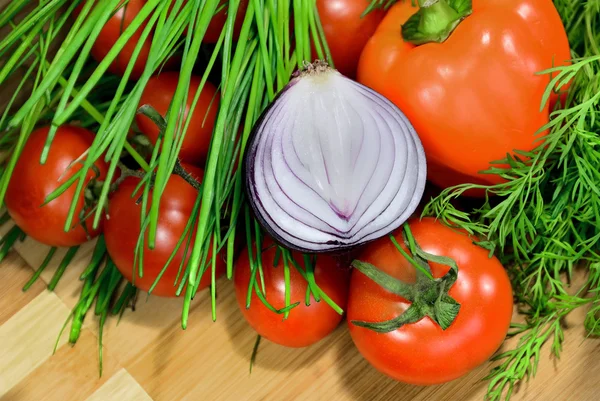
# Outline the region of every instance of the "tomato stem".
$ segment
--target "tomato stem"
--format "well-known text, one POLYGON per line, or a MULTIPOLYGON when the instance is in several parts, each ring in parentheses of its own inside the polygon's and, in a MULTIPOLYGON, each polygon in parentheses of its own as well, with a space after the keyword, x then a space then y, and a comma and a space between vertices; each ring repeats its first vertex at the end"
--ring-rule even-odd
POLYGON ((407 310, 397 317, 387 321, 374 323, 359 321, 352 321, 353 324, 360 327, 364 327, 380 333, 385 333, 393 331, 406 324, 415 323, 423 318, 425 315, 419 307, 413 304, 407 310))
POLYGON ((402 35, 405 41, 418 45, 434 42, 441 43, 447 39, 460 23, 465 18, 472 13, 472 0, 418 0, 419 9, 416 13, 412 15, 402 27, 402 35))
POLYGON ((409 227, 406 223, 403 231, 405 247, 414 255, 410 255, 397 242, 393 236, 390 237, 395 246, 403 256, 415 269, 417 278, 415 283, 407 283, 390 276, 373 265, 355 259, 351 265, 376 283, 390 292, 402 297, 411 303, 410 307, 400 315, 388 321, 376 322, 352 321, 355 325, 383 333, 394 331, 406 324, 414 323, 427 316, 437 323, 443 330, 447 329, 454 321, 460 309, 460 304, 447 293, 456 281, 458 276, 458 267, 455 261, 447 257, 433 255, 423 251, 413 237, 409 227), (432 278, 429 262, 446 265, 451 268, 442 278, 432 278))
MULTIPOLYGON (((144 105, 136 112, 145 116, 151 120, 159 129, 159 138, 163 138, 167 127, 167 123, 162 115, 155 110, 151 105, 144 105)), ((194 178, 194 176, 184 169, 180 162, 177 158, 173 169, 172 174, 178 175, 182 178, 198 191, 202 191, 202 186, 200 182, 194 178)), ((127 175, 131 175, 141 177, 145 175, 144 173, 132 171, 126 168, 120 163, 120 167, 122 171, 127 171, 127 175)), ((153 180, 158 175, 155 171, 153 174, 153 180)))

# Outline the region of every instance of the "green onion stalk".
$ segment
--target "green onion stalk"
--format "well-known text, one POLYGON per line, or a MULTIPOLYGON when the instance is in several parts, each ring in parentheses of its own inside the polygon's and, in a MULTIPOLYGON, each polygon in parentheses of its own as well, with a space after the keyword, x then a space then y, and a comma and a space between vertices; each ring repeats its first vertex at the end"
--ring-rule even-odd
MULTIPOLYGON (((209 77, 220 76, 219 108, 205 169, 192 217, 169 262, 182 247, 190 257, 178 274, 178 292, 183 298, 181 325, 187 328, 190 305, 203 274, 211 275, 212 316, 216 320, 215 259, 207 257, 224 251, 227 262, 227 277, 232 278, 236 236, 248 234, 248 247, 254 247, 252 264, 261 284, 263 274, 260 260, 261 228, 244 205, 241 171, 234 168, 241 161, 252 127, 264 109, 288 82, 293 72, 311 60, 313 47, 318 58, 331 59, 313 0, 249 0, 238 40, 234 40, 234 26, 241 0, 221 1, 147 0, 130 25, 122 28, 120 37, 100 63, 91 59, 90 52, 102 28, 115 11, 129 3, 122 0, 92 1, 42 0, 35 7, 22 0, 12 0, 0 16, 0 28, 9 32, 0 42, 0 83, 3 87, 18 78, 18 84, 0 116, 0 151, 2 166, 0 178, 0 205, 3 201, 15 165, 30 134, 37 126, 50 124, 51 128, 39 163, 45 163, 58 126, 68 123, 83 126, 95 132, 95 138, 79 171, 47 197, 47 203, 73 187, 76 192, 64 226, 66 231, 74 224, 77 198, 86 189, 85 178, 95 161, 102 159, 109 163, 109 171, 102 185, 93 189, 98 201, 93 210, 93 226, 98 227, 114 184, 114 178, 124 159, 133 160, 141 174, 142 227, 136 254, 136 268, 143 275, 143 248, 155 246, 160 201, 168 180, 179 164, 178 156, 190 122, 182 124, 180 117, 186 106, 192 72, 203 69, 201 82, 192 100, 192 112, 209 77), (152 114, 155 110, 138 109, 143 90, 152 76, 160 72, 170 58, 181 60, 178 85, 166 116, 152 115, 160 128, 160 139, 146 156, 129 133, 137 130, 133 122, 137 113, 152 114), (202 41, 213 16, 225 7, 227 18, 216 45, 207 45, 202 41), (110 74, 109 68, 125 45, 132 40, 138 40, 130 61, 122 76, 110 74), (132 80, 133 68, 145 41, 152 43, 142 75, 132 80), (190 230, 196 230, 195 241, 190 241, 190 230)), ((76 342, 84 319, 94 300, 103 325, 109 311, 121 315, 127 305, 135 301, 135 287, 120 285, 122 278, 107 254, 102 236, 98 241, 90 263, 81 276, 82 288, 80 299, 69 318, 72 322, 70 340, 76 342)), ((271 309, 286 316, 295 304, 279 310, 267 304, 264 285, 253 285, 251 289, 271 309)), ((73 247, 50 284, 55 288, 77 249, 73 247)), ((311 285, 315 299, 323 298, 339 312, 344 312, 315 285, 311 285)), ((16 226, 2 246, 7 249, 22 235, 16 226)), ((288 268, 304 269, 290 257, 288 268)), ((41 267, 45 268, 55 252, 53 247, 41 267)))

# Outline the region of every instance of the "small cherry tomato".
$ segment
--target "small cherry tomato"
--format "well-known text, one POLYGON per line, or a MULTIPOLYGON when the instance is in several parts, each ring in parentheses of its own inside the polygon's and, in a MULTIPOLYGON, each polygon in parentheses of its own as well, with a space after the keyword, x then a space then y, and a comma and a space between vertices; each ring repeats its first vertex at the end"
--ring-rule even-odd
MULTIPOLYGON (((290 276, 290 304, 300 302, 300 304, 289 311, 288 318, 269 309, 263 304, 254 291, 252 293, 250 307, 246 308, 247 293, 251 275, 248 250, 245 248, 236 262, 234 276, 236 295, 239 307, 248 323, 263 337, 278 344, 289 347, 303 347, 316 343, 332 332, 341 323, 342 317, 323 300, 317 303, 311 294, 309 307, 305 302, 307 282, 291 263, 288 263, 290 276)), ((318 255, 314 271, 316 284, 343 310, 346 306, 348 290, 348 269, 337 265, 336 260, 327 255, 318 255)), ((272 241, 268 238, 263 244, 262 261, 266 299, 276 309, 285 308, 285 278, 283 257, 279 257, 278 263, 274 266, 277 250, 272 241)), ((302 255, 294 252, 293 257, 300 266, 304 266, 302 255)), ((256 279, 261 285, 257 270, 256 279)))
MULTIPOLYGON (((213 18, 210 23, 203 39, 203 42, 213 44, 217 43, 224 27, 226 23, 228 13, 229 1, 223 0, 217 7, 217 9, 221 9, 213 18)), ((237 40, 239 36, 248 5, 248 0, 241 0, 239 4, 235 20, 233 34, 233 40, 237 40)))
MULTIPOLYGON (((369 5, 370 0, 317 0, 317 7, 319 15, 335 67, 343 74, 352 78, 356 77, 356 72, 361 52, 369 39, 374 33, 386 13, 381 9, 375 9, 362 18, 361 15, 369 5)), ((313 49, 313 56, 316 57, 316 53, 313 49)))
MULTIPOLYGON (((129 177, 124 180, 110 198, 108 209, 108 216, 105 226, 105 238, 108 253, 121 273, 140 290, 145 291, 149 290, 173 253, 177 243, 184 233, 186 225, 190 219, 198 193, 193 187, 182 178, 172 174, 162 195, 159 211, 155 248, 151 251, 147 245, 147 232, 143 254, 143 277, 138 274, 138 265, 134 265, 136 247, 141 230, 141 206, 136 203, 143 190, 133 193, 140 180, 139 178, 129 177)), ((186 255, 185 248, 190 234, 189 232, 152 292, 153 295, 175 297, 186 263, 189 259, 195 238, 196 229, 194 224, 191 228, 190 246, 186 255), (175 283, 179 270, 183 264, 179 281, 175 283)), ((211 282, 210 264, 200 281, 199 289, 207 287, 211 282)), ((220 277, 225 271, 225 264, 220 254, 216 258, 216 276, 220 277)), ((200 181, 204 175, 201 169, 187 166, 183 166, 200 181)), ((212 259, 212 252, 209 252, 208 261, 212 259)))
MULTIPOLYGON (((93 143, 94 134, 88 130, 74 126, 64 125, 59 127, 54 138, 45 164, 40 165, 40 159, 49 131, 49 127, 40 128, 32 132, 21 154, 13 172, 6 193, 5 202, 8 212, 17 225, 30 237, 46 245, 67 247, 79 245, 96 236, 101 232, 101 226, 92 230, 93 215, 82 221, 81 217, 88 214, 83 190, 77 200, 74 217, 74 227, 66 233, 64 227, 75 192, 77 184, 73 184, 61 195, 47 204, 42 206, 47 197, 83 167, 75 161, 80 159, 93 143)), ((90 169, 86 176, 86 185, 94 179, 101 180, 105 178, 108 168, 107 164, 101 159, 94 163, 96 171, 90 169)))
MULTIPOLYGON (((120 4, 116 12, 109 19, 102 29, 91 50, 91 55, 97 62, 101 62, 106 56, 118 40, 125 29, 129 26, 145 4, 146 0, 131 0, 120 4)), ((108 69, 112 74, 123 75, 132 57, 133 52, 141 38, 145 24, 143 24, 126 44, 108 69)), ((141 76, 147 62, 151 44, 151 34, 144 42, 140 52, 136 60, 131 74, 131 78, 136 79, 141 76)))
MULTIPOLYGON (((207 157, 213 130, 218 111, 219 101, 219 95, 216 88, 210 82, 206 82, 203 87, 198 101, 192 115, 179 155, 181 161, 196 165, 203 165, 207 157)), ((165 117, 177 87, 180 73, 174 72, 165 72, 151 78, 145 88, 140 101, 140 105, 151 105, 161 116, 165 117)), ((155 144, 159 135, 159 129, 149 118, 141 114, 137 114, 136 121, 141 131, 155 144)), ((196 93, 201 83, 201 78, 196 76, 191 77, 187 99, 185 117, 188 117, 196 93)))

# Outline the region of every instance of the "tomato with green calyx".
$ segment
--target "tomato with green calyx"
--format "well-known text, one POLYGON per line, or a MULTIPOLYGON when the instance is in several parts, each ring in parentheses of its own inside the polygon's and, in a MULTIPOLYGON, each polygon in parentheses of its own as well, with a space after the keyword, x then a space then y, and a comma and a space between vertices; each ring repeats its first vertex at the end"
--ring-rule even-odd
POLYGON ((472 1, 452 0, 418 1, 422 6, 419 11, 408 1, 397 3, 387 14, 361 55, 358 71, 358 80, 389 98, 406 114, 421 138, 428 160, 428 174, 431 181, 443 188, 462 183, 492 184, 502 182, 499 175, 479 173, 489 169, 491 162, 501 160, 516 150, 530 151, 541 143, 535 133, 548 122, 556 95, 540 109, 544 92, 550 80, 549 76, 536 73, 557 65, 566 64, 571 57, 567 37, 559 16, 551 0, 476 0, 472 1))
MULTIPOLYGON (((83 168, 82 163, 78 162, 93 143, 94 133, 76 126, 63 125, 58 128, 50 148, 45 164, 40 165, 40 159, 50 128, 45 126, 32 132, 27 141, 12 174, 6 193, 5 204, 10 215, 17 225, 30 237, 49 246, 69 247, 81 244, 98 235, 102 228, 102 221, 98 228, 93 229, 93 217, 90 203, 91 199, 87 199, 83 190, 76 203, 73 227, 65 233, 64 228, 76 190, 76 184, 72 185, 63 193, 45 205, 46 198, 83 168)), ((101 159, 94 163, 93 168, 88 171, 85 181, 88 186, 105 179, 108 168, 106 163, 101 159)))
MULTIPOLYGON (((308 282, 294 266, 293 262, 288 261, 290 286, 289 305, 299 304, 290 310, 287 318, 265 306, 254 290, 247 308, 247 298, 250 280, 252 274, 248 250, 244 249, 235 264, 234 281, 238 305, 248 323, 263 337, 275 343, 289 347, 303 347, 311 345, 323 339, 337 327, 342 319, 342 315, 337 312, 322 298, 317 302, 312 293, 310 297, 310 306, 306 304, 308 282)), ((262 245, 261 259, 263 271, 266 300, 273 307, 280 310, 286 307, 285 282, 285 261, 282 253, 272 240, 266 238, 262 245)), ((338 266, 336 260, 327 255, 319 255, 313 267, 316 285, 342 309, 346 306, 348 290, 349 269, 338 266)), ((304 259, 300 253, 292 252, 292 258, 301 268, 305 268, 304 259)), ((261 280, 257 269, 255 275, 257 290, 261 285, 261 280)), ((253 246, 254 259, 257 251, 253 246)))
POLYGON ((353 263, 355 267, 351 279, 348 309, 348 322, 352 339, 361 353, 375 368, 397 380, 418 385, 438 384, 455 379, 467 373, 490 358, 503 342, 510 326, 513 308, 513 299, 510 281, 503 267, 495 257, 489 257, 488 251, 474 244, 471 238, 430 218, 410 221, 408 232, 400 230, 394 234, 395 244, 387 236, 368 245, 353 263), (415 244, 412 248, 405 243, 405 239, 413 238, 415 244), (429 271, 434 280, 419 270, 429 271), (412 263, 418 264, 418 270, 412 263))
MULTIPOLYGON (((327 42, 336 69, 345 75, 352 78, 356 77, 356 72, 361 52, 383 18, 386 13, 381 9, 376 9, 361 17, 371 1, 367 0, 317 0, 317 7, 319 16, 327 42)), ((313 58, 316 58, 316 53, 313 48, 313 58)))
MULTIPOLYGON (((198 101, 191 115, 191 119, 180 150, 179 157, 183 162, 199 166, 203 165, 207 157, 213 130, 215 123, 219 105, 219 94, 214 86, 209 82, 205 82, 198 101)), ((165 72, 151 78, 144 89, 139 106, 148 105, 152 106, 161 116, 165 117, 175 93, 179 80, 179 72, 165 72)), ((151 119, 141 114, 136 114, 136 121, 141 131, 155 144, 159 136, 159 128, 151 119)), ((202 79, 192 75, 189 86, 185 111, 185 118, 189 117, 193 101, 202 79)))
MULTIPOLYGON (((148 292, 167 263, 181 238, 192 215, 194 206, 198 193, 191 185, 178 175, 172 175, 168 181, 162 197, 159 210, 155 249, 148 249, 147 234, 142 254, 143 268, 143 275, 139 276, 139 260, 135 257, 141 226, 141 205, 136 202, 143 193, 143 188, 136 192, 135 188, 141 182, 139 177, 127 177, 110 197, 104 234, 108 253, 123 276, 142 291, 148 292)), ((196 229, 193 225, 152 291, 152 295, 175 297, 195 239, 196 229), (189 238, 190 243, 187 253, 185 248, 189 238), (181 265, 181 273, 176 282, 181 265)), ((209 266, 203 275, 199 284, 199 290, 211 284, 211 252, 208 257, 209 266)), ((215 275, 219 277, 225 272, 225 264, 222 257, 219 253, 216 258, 215 275)), ((203 171, 196 167, 184 165, 185 170, 200 182, 203 177, 203 171)), ((150 208, 152 190, 150 191, 148 211, 150 208)))

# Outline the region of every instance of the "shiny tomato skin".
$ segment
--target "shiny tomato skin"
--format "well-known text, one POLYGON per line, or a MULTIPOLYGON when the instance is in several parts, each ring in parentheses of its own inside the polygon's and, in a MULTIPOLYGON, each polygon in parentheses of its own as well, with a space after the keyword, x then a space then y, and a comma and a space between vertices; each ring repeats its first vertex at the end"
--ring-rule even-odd
MULTIPOLYGON (((416 241, 426 252, 455 259, 459 268, 458 278, 448 294, 462 305, 456 319, 445 331, 427 316, 414 324, 408 324, 394 331, 383 334, 352 324, 354 320, 376 322, 392 319, 407 309, 409 303, 400 296, 388 292, 357 270, 352 272, 348 309, 348 323, 352 339, 363 356, 378 370, 399 381, 419 385, 427 385, 443 383, 464 375, 490 358, 503 342, 510 325, 513 308, 513 299, 510 281, 503 267, 496 258, 488 258, 488 251, 474 245, 469 237, 453 230, 430 218, 419 221, 410 221, 410 227, 416 241)), ((407 282, 414 282, 415 270, 401 255, 388 238, 384 237, 367 246, 358 259, 372 264, 394 277, 407 282)), ((441 277, 448 271, 449 267, 430 263, 434 277, 441 277)), ((402 243, 401 232, 394 234, 398 241, 402 243)))
MULTIPOLYGON (((195 165, 202 166, 206 160, 218 111, 219 101, 219 95, 216 88, 210 82, 206 82, 203 87, 200 96, 193 113, 179 155, 182 161, 195 165)), ((143 91, 139 106, 149 104, 163 116, 165 117, 177 87, 180 73, 174 72, 165 72, 151 78, 143 91)), ((136 114, 136 121, 139 128, 154 144, 158 138, 159 128, 148 118, 141 114, 136 114)), ((190 82, 186 105, 186 117, 188 116, 197 90, 201 82, 201 77, 192 76, 190 82)))
MULTIPOLYGON (((102 29, 91 50, 91 55, 97 62, 101 62, 118 40, 123 32, 131 23, 138 14, 145 4, 147 0, 129 0, 126 4, 122 3, 112 17, 111 16, 102 29)), ((134 51, 141 38, 145 25, 138 29, 127 43, 114 61, 109 67, 108 71, 117 75, 122 75, 124 74, 131 59, 134 51)), ((151 45, 151 34, 145 41, 137 58, 130 76, 133 80, 139 78, 142 74, 146 65, 151 45)))
MULTIPOLYGON (((107 219, 105 226, 105 238, 108 253, 121 273, 140 290, 147 292, 166 263, 184 231, 186 225, 191 216, 197 193, 194 188, 179 176, 173 175, 168 182, 161 200, 157 230, 155 248, 151 251, 146 244, 143 255, 143 277, 140 277, 136 268, 134 277, 134 263, 136 244, 140 234, 141 206, 135 202, 142 193, 140 189, 132 199, 135 187, 141 182, 139 178, 129 177, 124 180, 110 198, 107 219)), ((185 252, 186 238, 151 294, 166 297, 174 297, 180 281, 174 286, 176 276, 185 252)), ((225 272, 225 264, 220 254, 216 256, 216 274, 218 278, 225 272)), ((207 270, 200 281, 199 289, 207 287, 211 281, 211 271, 207 270)), ((201 180, 203 173, 201 169, 185 166, 188 170, 201 180)), ((192 227, 192 236, 186 260, 190 257, 192 244, 195 238, 195 227, 192 227)))
MULTIPOLYGON (((317 0, 317 8, 331 55, 336 69, 350 78, 355 78, 360 55, 364 47, 377 28, 386 13, 381 9, 374 10, 361 19, 361 15, 369 4, 370 0, 317 0)), ((316 53, 313 49, 313 57, 316 57, 316 53)))
MULTIPOLYGON (((246 299, 250 276, 250 267, 247 249, 244 249, 235 264, 234 279, 236 295, 239 307, 245 318, 257 333, 268 340, 283 346, 296 348, 309 346, 324 338, 334 330, 342 320, 342 316, 337 313, 323 300, 317 303, 311 295, 311 305, 306 307, 305 298, 308 283, 294 267, 290 265, 291 303, 299 302, 301 303, 290 311, 288 319, 284 320, 283 316, 268 309, 253 291, 249 310, 246 306, 246 299)), ((337 266, 337 262, 330 256, 319 254, 315 269, 315 279, 318 286, 338 304, 344 310, 347 302, 349 274, 347 268, 337 266)), ((269 247, 272 242, 268 241, 263 244, 262 262, 264 277, 266 298, 274 308, 280 309, 285 307, 285 283, 283 258, 279 260, 277 267, 273 267, 276 253, 276 247, 269 247)), ((294 257, 300 266, 304 266, 301 254, 293 253, 294 257)))
MULTIPOLYGON (((88 130, 74 126, 64 125, 58 128, 50 149, 46 163, 40 166, 39 162, 50 127, 42 127, 32 132, 21 154, 12 174, 5 198, 5 204, 10 215, 17 225, 30 237, 49 246, 69 247, 81 244, 98 235, 102 228, 102 222, 96 230, 92 229, 93 215, 84 221, 90 237, 80 223, 68 232, 63 230, 76 189, 76 184, 72 185, 62 195, 42 207, 45 198, 82 168, 80 163, 71 164, 86 152, 93 143, 94 134, 88 130)), ((109 166, 101 159, 95 162, 100 181, 105 178, 109 166)), ((79 216, 85 205, 84 196, 82 191, 75 210, 74 224, 80 221, 79 216)), ((91 168, 86 177, 86 184, 97 175, 91 168)))
MULTIPOLYGON (((204 43, 212 44, 216 44, 226 23, 228 12, 229 2, 225 0, 219 4, 218 9, 224 6, 225 7, 213 17, 208 27, 203 40, 204 43)), ((248 0, 241 0, 239 4, 234 24, 233 39, 235 42, 239 37, 248 5, 248 0)))
POLYGON ((442 188, 466 182, 489 184, 502 182, 501 176, 479 173, 489 168, 492 161, 501 160, 516 149, 530 150, 540 143, 534 133, 548 122, 551 105, 547 104, 540 112, 541 99, 550 77, 535 74, 556 65, 566 64, 571 57, 567 37, 559 16, 550 0, 473 0, 473 13, 462 22, 443 44, 431 43, 416 47, 403 40, 399 28, 416 10, 409 1, 399 3, 392 7, 363 50, 358 69, 358 80, 389 98, 405 113, 414 126, 422 141, 428 158, 429 179, 442 188))

